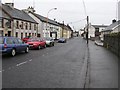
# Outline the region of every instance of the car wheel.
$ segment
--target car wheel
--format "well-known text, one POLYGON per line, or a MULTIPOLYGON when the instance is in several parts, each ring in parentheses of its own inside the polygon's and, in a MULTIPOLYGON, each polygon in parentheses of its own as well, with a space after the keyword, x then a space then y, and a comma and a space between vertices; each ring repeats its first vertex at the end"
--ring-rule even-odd
POLYGON ((16 54, 16 50, 14 49, 12 49, 11 54, 12 57, 13 55, 13 58, 16 54))
POLYGON ((51 45, 54 46, 54 43, 51 45))
POLYGON ((41 48, 40 44, 38 47, 38 50, 42 49, 41 48))
POLYGON ((45 49, 46 47, 46 43, 44 47, 45 49))
POLYGON ((29 47, 27 47, 25 51, 25 53, 28 53, 29 51, 29 47))

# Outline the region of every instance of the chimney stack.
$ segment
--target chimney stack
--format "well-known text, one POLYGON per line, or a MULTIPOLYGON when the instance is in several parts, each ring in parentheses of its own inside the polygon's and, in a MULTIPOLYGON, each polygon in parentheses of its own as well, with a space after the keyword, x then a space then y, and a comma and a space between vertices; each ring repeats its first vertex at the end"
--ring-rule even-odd
POLYGON ((14 3, 5 3, 5 5, 7 5, 11 7, 12 8, 14 8, 14 3))
POLYGON ((115 23, 116 22, 115 18, 113 21, 112 19, 112 23, 115 23))

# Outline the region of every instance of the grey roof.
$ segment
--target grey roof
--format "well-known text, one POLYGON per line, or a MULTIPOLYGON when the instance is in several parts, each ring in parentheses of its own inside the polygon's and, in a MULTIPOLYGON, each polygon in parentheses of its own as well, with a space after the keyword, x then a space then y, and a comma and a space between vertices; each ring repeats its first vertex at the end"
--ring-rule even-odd
POLYGON ((96 28, 105 27, 109 27, 106 25, 91 25, 96 28))
MULTIPOLYGON (((34 13, 30 12, 42 21, 45 22, 47 22, 47 18, 38 14, 34 13)), ((60 25, 55 21, 50 19, 49 19, 48 18, 48 23, 58 26, 60 25)))
POLYGON ((38 23, 36 21, 25 12, 23 10, 19 10, 15 8, 13 8, 8 5, 2 4, 2 7, 12 18, 22 20, 31 22, 36 23, 38 23))
POLYGON ((105 28, 106 29, 102 31, 112 31, 114 27, 115 27, 120 24, 120 20, 116 22, 105 28))

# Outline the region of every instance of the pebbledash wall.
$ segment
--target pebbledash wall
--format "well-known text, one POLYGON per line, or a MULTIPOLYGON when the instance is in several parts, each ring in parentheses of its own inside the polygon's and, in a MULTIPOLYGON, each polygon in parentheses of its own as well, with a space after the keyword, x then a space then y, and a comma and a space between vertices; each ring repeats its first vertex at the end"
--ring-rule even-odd
POLYGON ((120 32, 118 33, 113 33, 106 35, 104 35, 104 47, 108 49, 114 53, 120 58, 120 32))

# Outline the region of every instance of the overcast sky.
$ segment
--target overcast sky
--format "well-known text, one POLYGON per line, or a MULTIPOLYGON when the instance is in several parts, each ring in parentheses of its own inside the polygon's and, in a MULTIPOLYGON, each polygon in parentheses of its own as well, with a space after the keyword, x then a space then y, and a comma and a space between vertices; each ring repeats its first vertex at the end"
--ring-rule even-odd
MULTIPOLYGON (((86 23, 86 21, 82 19, 86 18, 85 9, 84 10, 83 0, 2 0, 2 3, 9 2, 14 2, 15 4, 15 8, 21 9, 25 9, 29 7, 30 6, 35 6, 36 13, 41 14, 39 15, 47 16, 48 11, 52 8, 56 7, 57 9, 50 12, 48 16, 51 20, 52 19, 56 18, 55 19, 60 22, 65 21, 66 25, 67 23, 71 24, 72 28, 74 26, 75 29, 79 29, 84 27, 86 23), (69 23, 72 22, 74 23, 69 23), (79 21, 80 20, 82 21, 79 21)), ((90 19, 90 22, 93 24, 99 24, 99 25, 103 24, 107 25, 111 24, 112 20, 116 18, 116 9, 117 1, 120 1, 118 0, 84 0, 86 8, 86 12, 90 19)))

